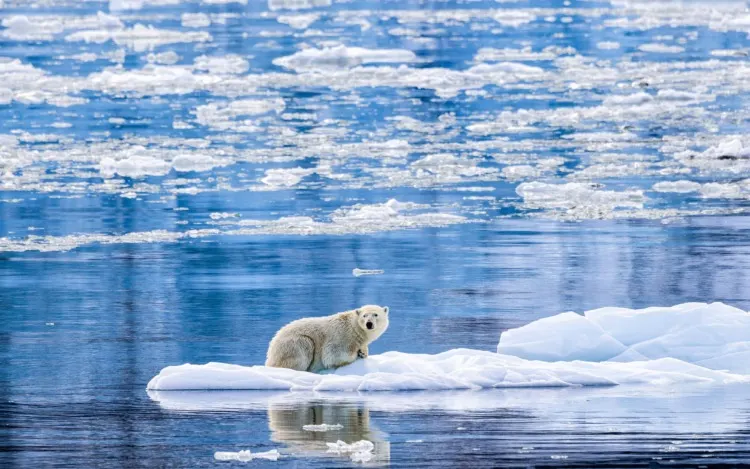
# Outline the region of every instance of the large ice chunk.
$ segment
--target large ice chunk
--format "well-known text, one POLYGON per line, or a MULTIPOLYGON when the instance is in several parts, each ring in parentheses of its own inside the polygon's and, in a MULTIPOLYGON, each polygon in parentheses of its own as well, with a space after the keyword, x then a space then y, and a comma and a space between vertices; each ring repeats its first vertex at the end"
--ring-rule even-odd
POLYGON ((549 362, 535 361, 484 351, 465 349, 457 349, 434 355, 391 352, 372 356, 336 370, 329 374, 319 374, 259 366, 248 367, 216 363, 201 365, 187 364, 165 368, 148 383, 148 390, 269 390, 351 392, 392 391, 480 389, 532 387, 604 386, 622 384, 669 385, 683 383, 725 383, 750 381, 750 377, 713 370, 672 358, 628 363, 571 361, 549 362))
POLYGON ((552 317, 539 320, 517 329, 513 329, 503 333, 497 351, 504 354, 519 356, 528 359, 549 361, 572 360, 603 361, 624 353, 627 348, 611 336, 595 323, 580 315, 573 312, 567 312, 552 317))
POLYGON ((654 307, 639 309, 608 307, 585 312, 584 316, 566 313, 543 319, 502 334, 498 346, 498 353, 505 353, 528 359, 606 361, 626 362, 672 358, 718 370, 728 370, 734 373, 750 374, 750 313, 721 303, 686 303, 671 307, 654 307))

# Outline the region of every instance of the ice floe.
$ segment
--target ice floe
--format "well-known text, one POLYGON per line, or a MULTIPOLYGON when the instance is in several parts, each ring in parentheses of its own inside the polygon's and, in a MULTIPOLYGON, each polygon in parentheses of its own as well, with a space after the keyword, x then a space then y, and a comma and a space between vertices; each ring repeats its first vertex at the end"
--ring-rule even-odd
POLYGON ((148 383, 148 390, 239 390, 342 391, 382 391, 479 389, 496 388, 635 385, 665 386, 690 383, 724 384, 750 382, 750 314, 724 304, 688 303, 667 308, 652 307, 641 310, 621 308, 603 308, 586 312, 582 315, 570 312, 542 319, 502 333, 496 353, 469 349, 457 349, 433 355, 392 352, 372 356, 326 374, 317 374, 260 366, 249 367, 217 363, 198 365, 189 364, 166 367, 148 383))
POLYGON ((353 462, 362 462, 362 463, 370 461, 374 455, 375 445, 371 442, 367 440, 362 440, 349 444, 348 444, 343 441, 339 440, 334 443, 327 443, 329 453, 342 454, 348 454, 353 462))
POLYGON ((380 275, 384 273, 384 270, 374 269, 364 269, 357 268, 353 269, 352 274, 356 277, 374 275, 380 275))
MULTIPOLYGON (((31 236, 21 239, 5 237, 0 238, 0 251, 14 252, 37 251, 47 252, 72 250, 79 247, 97 244, 120 244, 173 242, 211 237, 219 235, 232 236, 288 235, 293 236, 335 236, 351 234, 367 234, 390 231, 447 226, 470 222, 466 217, 450 213, 435 212, 431 206, 392 200, 379 204, 361 204, 337 209, 328 215, 327 219, 318 220, 304 216, 292 216, 269 220, 237 219, 233 217, 212 217, 211 224, 223 228, 197 229, 182 231, 157 230, 142 232, 133 232, 121 235, 107 234, 78 234, 63 236, 31 236)), ((128 161, 121 169, 126 172, 131 171, 133 176, 144 175, 145 168, 133 168, 128 161)), ((167 170, 167 165, 153 160, 153 172, 167 170)), ((112 166, 106 166, 107 170, 112 170, 112 166)))
POLYGON ((605 190, 601 184, 581 183, 551 184, 535 181, 521 183, 516 189, 517 194, 521 196, 526 207, 533 209, 546 209, 545 216, 563 219, 575 219, 608 218, 616 216, 616 211, 622 209, 642 209, 646 198, 642 190, 625 190, 621 191, 605 190))
POLYGON ((335 47, 320 49, 306 49, 292 55, 275 59, 273 63, 279 66, 297 71, 303 71, 350 68, 363 64, 382 63, 409 63, 417 60, 416 56, 412 51, 397 49, 368 49, 357 47, 347 47, 342 45, 335 47))
POLYGON ((304 431, 317 432, 325 432, 333 430, 339 430, 345 428, 340 424, 321 424, 315 425, 312 424, 308 425, 304 425, 303 428, 304 431))
POLYGON ((281 457, 277 449, 263 452, 252 452, 249 450, 243 450, 236 452, 226 452, 218 451, 214 453, 214 458, 218 461, 231 461, 248 462, 257 459, 272 461, 276 461, 281 457))
POLYGON ((326 7, 332 5, 332 0, 268 0, 268 7, 271 11, 280 10, 301 10, 319 7, 326 7))
POLYGON ((150 50, 162 45, 180 43, 199 43, 212 41, 212 37, 209 33, 202 31, 191 31, 187 32, 174 30, 159 29, 151 25, 136 24, 132 28, 114 29, 96 29, 79 31, 66 36, 65 40, 70 42, 103 43, 111 40, 118 45, 128 47, 139 52, 150 50))

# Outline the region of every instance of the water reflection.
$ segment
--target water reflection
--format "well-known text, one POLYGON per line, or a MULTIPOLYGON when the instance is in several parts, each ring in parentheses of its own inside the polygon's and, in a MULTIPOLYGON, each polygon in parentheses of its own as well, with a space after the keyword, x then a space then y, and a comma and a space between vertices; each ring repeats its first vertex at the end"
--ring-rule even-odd
POLYGON ((652 387, 619 387, 576 389, 514 389, 479 391, 376 393, 204 392, 149 392, 149 396, 165 411, 204 416, 218 412, 231 415, 259 414, 267 416, 268 436, 256 432, 258 442, 270 440, 282 445, 279 449, 291 459, 302 459, 316 466, 349 461, 326 452, 326 442, 369 440, 375 444, 375 463, 402 466, 445 466, 449 460, 470 462, 476 457, 488 464, 548 464, 555 458, 565 458, 566 463, 584 465, 606 461, 605 467, 621 467, 626 463, 646 464, 664 459, 684 463, 699 461, 706 464, 741 460, 750 454, 750 444, 745 435, 750 413, 750 392, 746 386, 695 386, 678 389, 656 389, 652 387), (323 423, 343 425, 343 429, 319 433, 304 431, 302 426, 323 423))
POLYGON ((334 453, 328 453, 326 442, 335 442, 339 440, 349 443, 365 440, 374 443, 374 457, 368 463, 383 464, 390 462, 390 444, 385 433, 379 430, 371 421, 369 408, 366 403, 326 402, 315 403, 305 402, 298 403, 284 402, 270 402, 268 409, 268 422, 271 440, 285 445, 290 455, 297 457, 342 457, 334 453), (323 432, 302 430, 305 425, 320 425, 322 424, 340 424, 344 428, 323 432))

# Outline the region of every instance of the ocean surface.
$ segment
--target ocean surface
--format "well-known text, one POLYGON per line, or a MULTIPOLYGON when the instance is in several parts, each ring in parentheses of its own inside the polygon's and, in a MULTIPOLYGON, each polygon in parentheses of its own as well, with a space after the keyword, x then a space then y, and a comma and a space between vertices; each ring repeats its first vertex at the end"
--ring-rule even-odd
POLYGON ((743 386, 673 388, 531 389, 474 392, 326 394, 249 392, 148 394, 145 384, 165 366, 192 363, 262 364, 269 339, 283 324, 303 316, 325 315, 370 303, 390 306, 390 328, 369 350, 435 353, 459 347, 494 351, 501 332, 553 314, 607 306, 640 307, 719 301, 750 311, 750 13, 745 2, 585 1, 227 0, 0 0, 0 467, 349 467, 361 464, 327 451, 326 442, 370 440, 377 456, 367 466, 420 467, 735 467, 750 463, 750 390, 743 386), (281 451, 279 461, 222 462, 214 459, 215 451, 281 451), (307 432, 303 424, 342 423, 342 431, 307 432), (354 276, 353 269, 381 269, 381 275, 354 276))

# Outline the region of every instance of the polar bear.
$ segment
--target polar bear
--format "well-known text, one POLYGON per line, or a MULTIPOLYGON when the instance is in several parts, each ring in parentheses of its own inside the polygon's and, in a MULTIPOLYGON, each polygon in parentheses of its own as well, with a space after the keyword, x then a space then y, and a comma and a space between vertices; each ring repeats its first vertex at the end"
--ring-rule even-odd
POLYGON ((340 367, 351 363, 358 358, 368 357, 368 345, 382 335, 389 325, 388 314, 390 308, 373 305, 365 305, 360 308, 324 317, 299 319, 288 324, 279 330, 271 341, 267 353, 266 366, 292 369, 301 371, 318 372, 322 370, 340 367))

